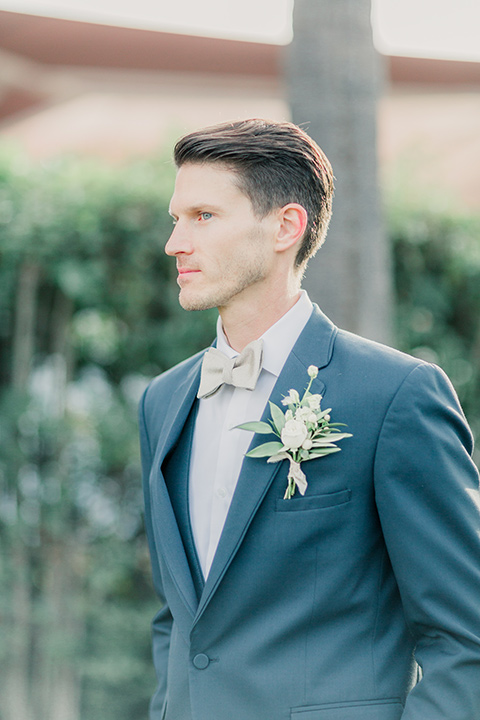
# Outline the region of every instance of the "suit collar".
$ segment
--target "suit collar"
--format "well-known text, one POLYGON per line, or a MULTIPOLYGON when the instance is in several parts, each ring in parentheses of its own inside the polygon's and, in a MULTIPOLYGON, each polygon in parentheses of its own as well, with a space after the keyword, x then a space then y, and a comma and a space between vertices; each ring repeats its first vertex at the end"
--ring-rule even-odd
POLYGON ((308 368, 310 365, 314 365, 320 369, 328 365, 331 359, 333 351, 335 339, 339 329, 326 317, 316 304, 313 304, 313 311, 309 321, 305 327, 293 349, 292 353, 308 368))
POLYGON ((177 441, 181 433, 196 397, 200 381, 200 374, 203 357, 203 352, 189 369, 184 378, 173 388, 169 404, 165 411, 165 417, 171 418, 167 431, 163 436, 160 436, 156 454, 161 462, 177 441))

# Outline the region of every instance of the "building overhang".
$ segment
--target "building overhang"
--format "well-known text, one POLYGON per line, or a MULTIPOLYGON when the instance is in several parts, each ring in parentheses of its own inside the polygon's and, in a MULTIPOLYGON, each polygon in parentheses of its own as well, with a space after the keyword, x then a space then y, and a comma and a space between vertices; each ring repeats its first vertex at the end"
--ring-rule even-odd
MULTIPOLYGON (((82 91, 84 83, 76 81, 74 71, 107 71, 112 78, 116 73, 129 73, 144 77, 155 73, 206 76, 223 78, 260 80, 277 84, 282 83, 284 46, 264 43, 206 37, 90 23, 0 10, 0 121, 35 110, 82 91)), ((391 87, 417 86, 422 88, 480 86, 480 63, 389 56, 385 58, 386 77, 391 87)))

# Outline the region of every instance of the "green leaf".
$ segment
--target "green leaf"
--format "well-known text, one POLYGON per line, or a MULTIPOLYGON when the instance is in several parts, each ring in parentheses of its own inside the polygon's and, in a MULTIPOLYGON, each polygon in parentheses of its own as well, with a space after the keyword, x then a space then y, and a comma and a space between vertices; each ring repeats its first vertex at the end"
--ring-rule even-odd
POLYGON ((270 409, 273 422, 278 434, 280 435, 283 428, 285 424, 285 416, 281 409, 276 405, 270 401, 269 402, 270 409))
POLYGON ((260 421, 252 421, 236 426, 235 430, 236 429, 242 429, 254 432, 258 434, 273 434, 273 430, 271 426, 267 423, 260 421))
POLYGON ((338 452, 342 449, 338 447, 327 447, 325 448, 317 448, 313 450, 313 448, 310 452, 310 459, 313 459, 315 457, 320 457, 333 453, 338 452))
POLYGON ((314 446, 318 442, 324 443, 325 442, 332 442, 334 443, 348 437, 352 437, 351 433, 343 433, 334 432, 314 437, 314 446))
POLYGON ((271 442, 269 443, 265 443, 254 448, 246 454, 247 457, 258 458, 269 457, 279 452, 283 448, 283 444, 280 442, 271 442))
POLYGON ((330 414, 332 410, 331 408, 328 408, 320 412, 317 411, 317 419, 319 420, 323 419, 326 415, 330 414))

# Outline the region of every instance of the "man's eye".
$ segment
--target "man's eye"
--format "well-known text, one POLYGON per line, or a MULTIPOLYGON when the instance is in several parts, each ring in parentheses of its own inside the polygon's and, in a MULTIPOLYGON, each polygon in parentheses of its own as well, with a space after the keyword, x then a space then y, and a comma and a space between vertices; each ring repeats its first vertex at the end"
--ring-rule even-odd
POLYGON ((203 220, 208 220, 212 217, 213 217, 212 213, 208 212, 202 212, 199 217, 203 220))

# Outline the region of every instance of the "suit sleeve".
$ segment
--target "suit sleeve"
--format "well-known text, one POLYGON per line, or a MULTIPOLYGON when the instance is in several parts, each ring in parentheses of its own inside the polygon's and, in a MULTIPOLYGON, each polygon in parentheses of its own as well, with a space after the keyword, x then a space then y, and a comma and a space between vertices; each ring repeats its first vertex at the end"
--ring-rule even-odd
POLYGON ((480 501, 478 472, 471 459, 472 437, 452 386, 442 371, 433 365, 421 364, 411 371, 397 393, 386 414, 376 453, 375 468, 376 501, 387 547, 401 595, 407 622, 416 641, 416 659, 422 670, 423 677, 408 697, 402 720, 480 720, 480 501))
POLYGON ((153 580, 155 590, 162 603, 162 607, 153 619, 152 628, 152 641, 153 657, 157 680, 157 687, 151 701, 150 710, 150 716, 152 720, 156 720, 161 717, 166 695, 168 657, 172 624, 172 617, 164 596, 161 576, 153 532, 150 495, 149 479, 152 463, 152 454, 145 417, 145 400, 148 389, 147 387, 140 403, 139 410, 139 425, 143 483, 145 511, 145 524, 151 559, 153 580))

